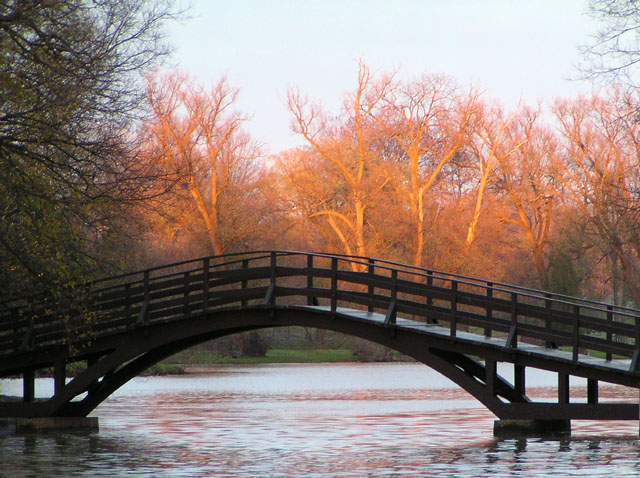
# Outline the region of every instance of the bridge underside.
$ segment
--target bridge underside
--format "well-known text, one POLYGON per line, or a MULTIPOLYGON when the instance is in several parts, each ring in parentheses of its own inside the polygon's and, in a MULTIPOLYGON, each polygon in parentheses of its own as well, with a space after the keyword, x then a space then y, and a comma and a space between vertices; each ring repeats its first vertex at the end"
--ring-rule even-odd
POLYGON ((638 420, 638 404, 600 402, 598 394, 599 383, 604 382, 637 387, 637 378, 632 374, 618 374, 614 377, 603 367, 546 356, 527 349, 509 348, 491 341, 469 341, 460 336, 455 338, 439 333, 438 327, 413 326, 411 321, 398 319, 397 323, 388 323, 383 315, 347 309, 332 312, 326 308, 310 306, 282 306, 267 305, 223 309, 204 315, 193 315, 179 321, 144 325, 95 340, 79 353, 56 348, 34 355, 27 352, 0 360, 0 374, 4 376, 21 374, 24 378, 23 397, 4 398, 0 403, 0 417, 84 417, 121 386, 154 364, 180 351, 206 341, 242 331, 281 326, 301 326, 332 330, 372 341, 403 353, 434 369, 453 381, 477 399, 501 420, 537 422, 551 424, 553 429, 566 429, 572 419, 609 420, 638 420), (558 375, 557 398, 552 402, 534 402, 526 394, 525 371, 528 366, 553 371, 558 375), (35 399, 34 378, 38 369, 54 367, 55 394, 47 399, 35 399), (570 395, 570 376, 586 377, 588 394, 586 402, 575 403, 570 395), (66 384, 64 369, 73 355, 73 361, 85 360, 88 368, 66 384), (497 374, 497 363, 513 363, 513 384, 497 374))

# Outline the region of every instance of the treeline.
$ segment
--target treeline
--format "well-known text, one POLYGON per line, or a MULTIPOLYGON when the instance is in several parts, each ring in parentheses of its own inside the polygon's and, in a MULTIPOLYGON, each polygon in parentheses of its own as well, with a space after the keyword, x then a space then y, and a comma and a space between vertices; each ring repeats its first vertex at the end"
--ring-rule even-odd
POLYGON ((5 298, 38 293, 55 297, 50 306, 82 302, 82 283, 95 277, 198 256, 256 249, 291 249, 333 252, 376 257, 625 304, 640 304, 640 241, 638 225, 640 136, 638 95, 613 85, 601 95, 556 100, 550 107, 519 105, 511 110, 447 76, 428 74, 408 81, 393 72, 373 72, 364 62, 339 111, 329 111, 294 87, 285 96, 292 123, 304 146, 270 155, 245 130, 249 115, 237 110, 238 91, 224 78, 207 88, 181 72, 153 73, 169 50, 165 47, 160 26, 180 14, 169 0, 52 0, 0 3, 0 308, 5 298))
POLYGON ((129 267, 243 250, 277 248, 322 251, 376 257, 625 304, 640 304, 640 239, 638 226, 640 138, 637 96, 613 86, 605 94, 557 100, 547 109, 521 104, 509 111, 474 88, 462 86, 447 76, 427 74, 412 80, 403 80, 393 73, 375 73, 361 62, 355 86, 343 99, 341 110, 331 113, 293 87, 286 98, 294 129, 307 145, 266 157, 243 128, 248 117, 234 109, 238 93, 224 78, 208 89, 182 73, 150 76, 146 97, 153 114, 140 128, 144 165, 154 170, 158 196, 136 207, 141 256, 131 265, 131 253, 123 256, 129 267))

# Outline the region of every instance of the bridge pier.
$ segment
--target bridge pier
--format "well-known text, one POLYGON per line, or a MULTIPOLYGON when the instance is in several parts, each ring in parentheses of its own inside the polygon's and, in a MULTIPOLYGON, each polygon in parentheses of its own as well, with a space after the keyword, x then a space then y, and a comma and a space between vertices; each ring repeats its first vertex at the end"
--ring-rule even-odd
POLYGON ((91 432, 99 432, 99 421, 97 417, 42 417, 38 418, 15 418, 15 431, 19 433, 22 432, 41 432, 65 430, 75 430, 91 432))
POLYGON ((503 419, 494 421, 494 437, 505 438, 525 437, 530 436, 534 437, 545 436, 570 435, 571 431, 571 425, 570 420, 527 420, 503 419))
POLYGON ((33 402, 35 399, 35 369, 26 369, 23 373, 23 402, 33 402))

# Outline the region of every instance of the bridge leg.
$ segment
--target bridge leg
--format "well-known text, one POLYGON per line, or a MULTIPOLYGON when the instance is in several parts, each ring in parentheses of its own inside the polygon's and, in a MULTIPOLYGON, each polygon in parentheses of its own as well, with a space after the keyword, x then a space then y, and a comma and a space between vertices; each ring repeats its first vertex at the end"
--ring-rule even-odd
POLYGON ((590 404, 597 404, 598 402, 598 381, 594 379, 588 379, 587 382, 587 386, 588 398, 587 402, 590 404))
POLYGON ((558 373, 558 404, 569 404, 570 400, 570 378, 568 374, 558 373))
POLYGON ((66 381, 66 364, 64 358, 62 358, 55 361, 54 368, 54 395, 57 395, 62 389, 65 385, 66 381))
POLYGON ((526 394, 525 369, 525 366, 514 364, 514 388, 516 392, 520 395, 525 396, 526 394))
POLYGON ((23 372, 23 402, 33 402, 35 399, 35 371, 32 369, 28 369, 23 372))
POLYGON ((570 420, 525 420, 503 419, 494 421, 494 437, 507 438, 533 436, 531 437, 540 436, 570 435, 571 431, 571 427, 570 420))

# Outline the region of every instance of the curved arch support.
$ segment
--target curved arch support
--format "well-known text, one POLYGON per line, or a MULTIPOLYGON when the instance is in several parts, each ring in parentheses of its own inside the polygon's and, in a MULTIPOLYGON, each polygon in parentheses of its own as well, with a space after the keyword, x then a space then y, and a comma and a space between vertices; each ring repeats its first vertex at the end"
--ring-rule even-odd
POLYGON ((516 393, 514 389, 507 381, 495 375, 496 393, 489 393, 486 384, 485 368, 483 364, 460 353, 447 351, 433 347, 418 334, 397 330, 393 333, 384 323, 342 317, 338 321, 332 314, 310 307, 280 307, 275 306, 240 309, 228 309, 204 316, 193 317, 178 323, 146 328, 128 337, 109 353, 100 358, 84 372, 67 384, 65 388, 50 401, 51 416, 85 416, 120 387, 152 365, 176 353, 200 343, 232 334, 257 329, 284 326, 302 326, 330 330, 372 341, 407 355, 439 372, 467 391, 498 416, 503 403, 498 395, 515 402, 528 402, 527 398, 516 393), (81 401, 70 401, 84 392, 88 393, 81 401))

